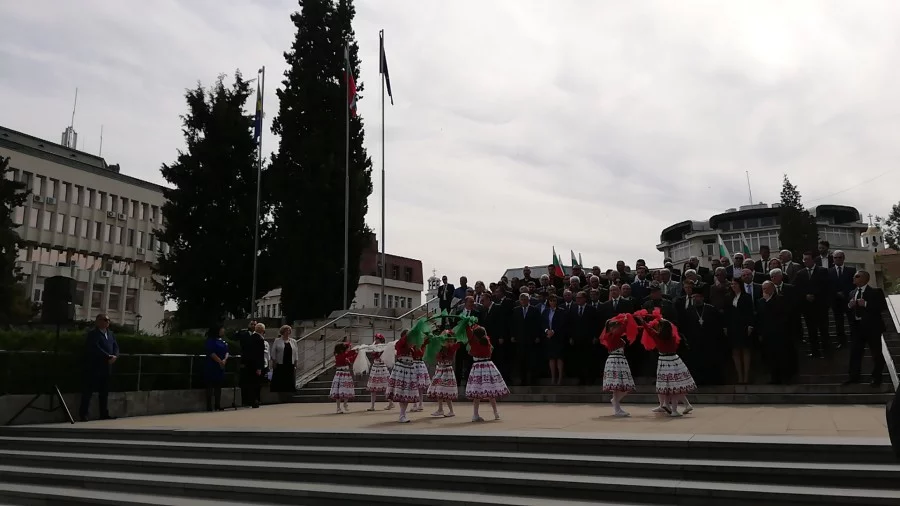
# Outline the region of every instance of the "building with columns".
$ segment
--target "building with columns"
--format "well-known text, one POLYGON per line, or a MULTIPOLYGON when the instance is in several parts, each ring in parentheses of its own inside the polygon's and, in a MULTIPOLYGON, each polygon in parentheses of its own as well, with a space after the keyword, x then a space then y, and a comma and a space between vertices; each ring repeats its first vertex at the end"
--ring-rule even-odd
POLYGON ((164 319, 164 310, 151 279, 157 253, 167 247, 156 240, 154 230, 162 225, 163 187, 122 173, 118 165, 109 165, 103 158, 0 126, 0 156, 9 157, 11 170, 5 177, 25 182, 31 193, 25 205, 12 211, 14 223, 19 224, 18 233, 27 245, 20 250, 16 264, 21 270, 28 293, 33 301, 40 301, 44 279, 60 275, 76 279, 76 320, 92 320, 99 312, 107 313, 114 323, 139 327, 143 332, 161 334, 157 325, 164 319))

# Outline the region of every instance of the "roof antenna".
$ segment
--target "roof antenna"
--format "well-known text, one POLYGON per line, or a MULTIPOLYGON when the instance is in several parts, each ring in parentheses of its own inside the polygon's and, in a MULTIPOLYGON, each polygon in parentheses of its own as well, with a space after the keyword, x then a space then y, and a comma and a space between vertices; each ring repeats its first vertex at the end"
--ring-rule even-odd
POLYGON ((749 175, 749 171, 745 171, 748 186, 749 202, 750 205, 753 205, 754 203, 752 196, 752 192, 750 182, 749 175))
POLYGON ((70 128, 74 129, 74 119, 77 105, 77 101, 78 89, 76 86, 72 115, 70 124, 70 128))
POLYGON ((100 140, 100 144, 99 149, 98 156, 102 157, 103 134, 103 125, 101 124, 100 140))

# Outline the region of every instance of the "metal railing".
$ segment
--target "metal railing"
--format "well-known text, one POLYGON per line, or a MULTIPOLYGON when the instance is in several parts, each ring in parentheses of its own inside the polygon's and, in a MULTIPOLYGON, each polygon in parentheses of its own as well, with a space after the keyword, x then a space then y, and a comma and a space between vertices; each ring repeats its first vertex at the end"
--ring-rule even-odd
MULTIPOLYGON (((891 354, 886 342, 883 334, 882 333, 881 340, 882 353, 885 360, 888 371, 890 377, 895 391, 897 391, 900 386, 900 378, 898 378, 898 373, 891 354)), ((894 324, 896 332, 900 332, 900 319, 898 319, 898 313, 892 302, 891 298, 897 296, 887 296, 887 304, 889 312, 894 324)))
POLYGON ((371 342, 371 335, 376 332, 375 325, 376 321, 391 323, 390 330, 395 340, 399 335, 396 323, 401 323, 405 318, 413 319, 415 314, 438 300, 435 296, 422 304, 398 316, 388 316, 360 313, 349 311, 342 314, 306 333, 296 339, 298 341, 300 358, 296 381, 296 386, 299 388, 331 368, 334 364, 333 347, 346 338, 351 344, 358 344, 364 341, 371 342), (338 327, 338 323, 347 319, 347 325, 338 327), (368 320, 367 324, 363 324, 363 320, 368 320))
MULTIPOLYGON (((204 354, 123 354, 119 355, 111 377, 111 391, 169 390, 203 388, 203 365, 208 356, 204 354), (168 362, 160 368, 162 361, 168 362)), ((52 351, 0 350, 0 355, 6 362, 0 383, 0 394, 24 394, 37 393, 46 387, 48 381, 58 384, 63 392, 77 392, 81 389, 82 376, 79 368, 83 354, 60 352, 56 357, 52 351)), ((226 375, 225 385, 229 387, 238 383, 239 362, 240 355, 230 355, 226 375)))

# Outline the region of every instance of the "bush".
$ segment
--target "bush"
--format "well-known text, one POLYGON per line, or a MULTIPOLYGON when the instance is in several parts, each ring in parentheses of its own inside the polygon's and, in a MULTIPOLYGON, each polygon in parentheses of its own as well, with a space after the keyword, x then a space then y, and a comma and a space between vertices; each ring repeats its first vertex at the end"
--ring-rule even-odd
MULTIPOLYGON (((55 383, 64 392, 79 392, 82 384, 85 331, 66 331, 60 333, 57 356, 53 354, 56 343, 55 330, 33 329, 25 331, 0 331, 0 358, 0 394, 26 394, 48 391, 55 383)), ((113 366, 110 391, 189 389, 203 387, 204 349, 205 337, 197 335, 180 335, 161 337, 143 335, 115 334, 122 355, 113 366), (169 354, 196 355, 192 357, 150 356, 137 357, 128 355, 164 355, 169 354)), ((227 386, 231 387, 238 368, 238 360, 229 361, 227 386)), ((241 352, 237 342, 229 340, 229 352, 236 355, 241 352)))

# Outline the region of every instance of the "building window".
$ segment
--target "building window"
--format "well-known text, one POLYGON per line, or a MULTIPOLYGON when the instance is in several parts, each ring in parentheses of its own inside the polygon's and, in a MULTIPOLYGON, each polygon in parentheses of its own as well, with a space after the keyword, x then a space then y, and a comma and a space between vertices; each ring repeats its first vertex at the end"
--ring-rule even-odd
POLYGON ((113 285, 110 288, 109 304, 109 308, 113 310, 118 310, 121 299, 121 293, 122 287, 113 285))
POLYGON ((387 295, 387 308, 393 308, 393 299, 394 299, 392 295, 387 295))
POLYGON ((149 234, 149 242, 148 247, 151 251, 155 250, 156 243, 156 239, 154 234, 149 234))
POLYGON ((75 290, 75 297, 74 304, 80 308, 83 304, 84 300, 86 291, 88 286, 86 282, 77 282, 75 290))
POLYGON ((80 234, 79 232, 80 237, 87 238, 87 235, 90 223, 90 220, 81 219, 81 223, 80 228, 80 234))
POLYGON ((142 248, 145 247, 144 244, 144 232, 142 231, 137 231, 137 244, 136 244, 138 248, 142 248))
POLYGON ((51 226, 52 213, 49 211, 44 211, 42 216, 42 220, 41 227, 44 230, 50 230, 51 226))
POLYGON ((47 179, 46 188, 46 196, 54 198, 56 197, 56 193, 57 181, 52 179, 47 179))
POLYGON ((398 280, 399 278, 399 266, 395 265, 391 266, 391 275, 392 279, 398 280))
POLYGON ((103 224, 103 240, 108 243, 110 243, 112 238, 112 231, 113 227, 107 224, 103 224))
POLYGON ((102 224, 96 221, 92 223, 92 231, 93 229, 92 236, 93 236, 95 240, 102 240, 102 224))
POLYGON ((411 309, 413 308, 412 303, 412 298, 407 298, 407 307, 411 309))
POLYGON ((137 295, 137 289, 129 288, 126 290, 125 309, 126 312, 135 312, 136 299, 137 295))
POLYGON ((37 228, 38 224, 38 218, 39 210, 35 208, 28 208, 28 227, 37 228))
POLYGON ((130 247, 134 247, 135 239, 135 230, 133 229, 128 229, 127 241, 127 245, 130 247))
POLYGON ((404 270, 404 280, 408 282, 412 282, 413 269, 410 267, 406 267, 404 270))
POLYGON ((71 183, 63 183, 60 186, 60 199, 59 197, 60 202, 69 202, 71 191, 71 183))
POLYGON ((374 307, 379 307, 380 298, 380 294, 379 293, 375 293, 374 296, 374 307))
POLYGON ((67 231, 68 235, 76 235, 78 228, 78 221, 79 221, 77 217, 71 216, 68 223, 68 229, 67 231))
POLYGON ((102 307, 103 292, 106 286, 102 284, 94 284, 91 295, 91 308, 96 309, 101 309, 102 307))
POLYGON ((24 221, 25 207, 19 206, 14 209, 13 216, 13 221, 14 225, 24 225, 24 221))
POLYGON ((819 227, 819 240, 828 240, 833 250, 836 247, 859 247, 860 242, 859 235, 854 229, 849 228, 827 227, 819 227))
POLYGON ((56 213, 55 218, 55 231, 58 233, 62 233, 64 229, 64 224, 65 216, 59 213, 56 213))
MULTIPOLYGON (((768 245, 772 251, 778 251, 780 243, 777 230, 767 230, 769 231, 749 232, 745 232, 744 235, 751 253, 751 255, 757 255, 761 245, 768 245)), ((729 234, 721 236, 725 245, 731 255, 742 252, 741 234, 729 234)))
POLYGON ((115 226, 114 244, 122 244, 123 237, 123 227, 119 226, 115 226))
POLYGON ((121 197, 118 212, 125 214, 125 213, 129 213, 128 199, 124 198, 126 197, 121 197))
POLYGON ((157 222, 158 207, 156 206, 151 206, 150 219, 153 222, 157 222))
POLYGON ((691 241, 684 241, 669 248, 669 258, 671 258, 674 264, 679 264, 685 262, 692 256, 691 245, 691 241))
POLYGON ((43 190, 45 178, 42 176, 37 176, 32 179, 34 188, 31 188, 33 194, 37 196, 43 196, 43 190))

